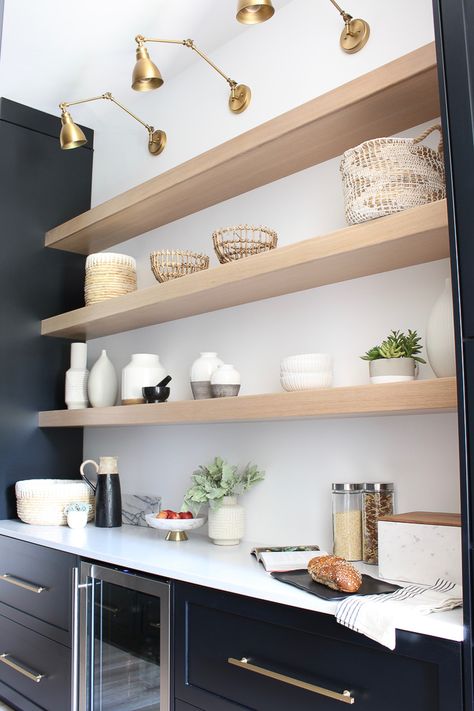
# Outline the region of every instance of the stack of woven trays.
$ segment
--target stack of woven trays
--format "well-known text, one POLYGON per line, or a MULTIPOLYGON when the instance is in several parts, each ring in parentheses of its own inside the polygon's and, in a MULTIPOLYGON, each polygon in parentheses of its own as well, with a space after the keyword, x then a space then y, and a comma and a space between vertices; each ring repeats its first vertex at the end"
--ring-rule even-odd
POLYGON ((96 253, 88 256, 86 262, 85 291, 85 303, 88 305, 126 294, 137 289, 136 266, 136 260, 130 256, 116 253, 96 253))
POLYGON ((25 523, 36 525, 67 525, 66 516, 64 512, 65 507, 74 502, 80 502, 91 504, 92 508, 87 520, 92 520, 95 514, 95 499, 91 489, 86 483, 78 480, 39 479, 35 480, 24 480, 16 482, 15 491, 17 502, 17 515, 25 523))

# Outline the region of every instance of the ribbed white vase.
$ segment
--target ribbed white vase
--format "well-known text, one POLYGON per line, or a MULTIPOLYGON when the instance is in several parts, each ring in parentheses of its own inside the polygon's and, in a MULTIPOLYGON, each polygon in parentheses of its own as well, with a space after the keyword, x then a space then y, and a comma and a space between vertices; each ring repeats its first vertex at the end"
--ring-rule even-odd
POLYGON ((454 328, 453 308, 452 299, 451 278, 446 278, 444 289, 436 301, 429 317, 426 335, 426 349, 430 365, 437 377, 447 377, 456 375, 454 328))
POLYGON ((86 367, 87 357, 87 344, 83 343, 71 343, 71 358, 70 367, 65 376, 65 402, 68 409, 83 409, 88 407, 88 400, 87 389, 89 372, 86 367))
POLYGON ((216 545, 238 545, 244 534, 245 526, 245 514, 243 506, 237 503, 237 496, 227 496, 223 498, 222 505, 216 510, 209 509, 208 526, 208 530, 209 536, 216 545))
POLYGON ((88 381, 88 395, 90 403, 92 407, 107 407, 114 406, 116 402, 118 391, 118 381, 115 369, 107 354, 106 350, 102 350, 101 355, 91 368, 88 381))

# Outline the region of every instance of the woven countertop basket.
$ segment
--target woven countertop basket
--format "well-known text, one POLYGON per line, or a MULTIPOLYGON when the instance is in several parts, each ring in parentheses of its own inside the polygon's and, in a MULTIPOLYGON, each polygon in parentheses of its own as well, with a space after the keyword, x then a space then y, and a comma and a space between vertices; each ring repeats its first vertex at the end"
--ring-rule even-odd
POLYGON ((86 305, 92 304, 129 293, 137 289, 136 261, 132 256, 116 253, 96 253, 88 256, 86 262, 85 288, 84 292, 86 305))
POLYGON ((367 141, 345 152, 342 159, 340 168, 342 177, 346 217, 348 224, 359 223, 442 199, 446 196, 443 145, 442 135, 436 150, 421 144, 424 139, 434 131, 441 131, 441 126, 437 124, 427 129, 416 138, 378 138, 367 141))
POLYGON ((48 479, 19 480, 15 485, 15 491, 17 502, 17 509, 18 517, 25 523, 36 525, 67 525, 66 516, 64 510, 67 505, 74 502, 81 502, 91 504, 92 508, 88 517, 89 521, 93 519, 95 512, 95 499, 91 489, 86 483, 78 480, 48 479))

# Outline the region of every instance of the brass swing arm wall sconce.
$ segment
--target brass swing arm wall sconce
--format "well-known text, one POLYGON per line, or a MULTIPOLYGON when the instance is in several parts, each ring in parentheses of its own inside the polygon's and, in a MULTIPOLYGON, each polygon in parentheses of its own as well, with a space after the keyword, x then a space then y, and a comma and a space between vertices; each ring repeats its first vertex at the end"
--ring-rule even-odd
POLYGON ((137 43, 136 60, 132 78, 132 89, 139 91, 148 91, 161 87, 164 81, 158 68, 152 61, 144 44, 150 42, 182 45, 193 50, 227 81, 230 87, 229 108, 234 113, 242 113, 248 106, 251 99, 251 91, 249 87, 243 84, 239 84, 228 76, 218 67, 213 63, 211 59, 198 49, 192 39, 178 40, 147 38, 138 34, 135 39, 137 43))
MULTIPOLYGON (((340 45, 343 50, 348 53, 353 53, 357 52, 364 47, 369 38, 370 32, 370 28, 367 22, 358 18, 354 18, 339 6, 335 0, 329 0, 344 19, 345 27, 341 34, 340 41, 340 45)), ((271 0, 238 0, 236 19, 243 24, 258 24, 266 21, 272 17, 275 11, 271 0)))
POLYGON ((63 150, 73 149, 82 146, 88 142, 81 128, 75 124, 68 110, 69 107, 99 100, 109 100, 145 127, 148 132, 148 150, 153 155, 158 155, 164 150, 166 143, 166 133, 161 130, 155 130, 154 127, 144 122, 133 113, 114 98, 110 92, 107 92, 102 95, 72 102, 64 102, 59 105, 61 112, 61 122, 62 126, 60 134, 60 145, 63 150))

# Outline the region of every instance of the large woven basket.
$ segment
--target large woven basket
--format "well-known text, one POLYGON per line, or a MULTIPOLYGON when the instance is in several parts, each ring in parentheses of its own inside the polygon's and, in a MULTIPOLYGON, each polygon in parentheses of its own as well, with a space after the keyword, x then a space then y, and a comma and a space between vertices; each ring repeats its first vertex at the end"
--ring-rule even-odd
POLYGON ((76 480, 40 479, 36 480, 24 480, 16 482, 15 487, 18 517, 25 523, 36 525, 67 525, 64 509, 68 504, 75 502, 82 502, 91 504, 92 508, 87 520, 92 520, 95 514, 95 500, 91 489, 86 483, 76 480))
POLYGON ((273 249, 277 246, 278 238, 275 231, 263 226, 238 225, 219 229, 213 232, 212 236, 215 251, 220 263, 226 263, 250 256, 273 249))
POLYGON ((115 253, 97 253, 88 256, 86 262, 85 291, 85 303, 88 305, 126 294, 137 289, 136 266, 135 259, 127 255, 115 253))
POLYGON ((203 254, 190 251, 174 250, 161 250, 150 253, 151 268, 157 281, 162 282, 178 278, 199 271, 208 269, 209 265, 209 257, 203 254))
POLYGON ((442 199, 446 194, 442 135, 437 150, 420 144, 433 131, 441 131, 441 125, 433 125, 416 138, 380 138, 367 141, 345 152, 342 159, 340 168, 342 176, 346 219, 349 224, 359 223, 442 199))

